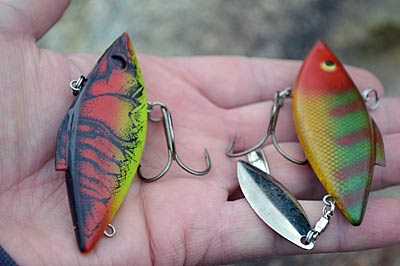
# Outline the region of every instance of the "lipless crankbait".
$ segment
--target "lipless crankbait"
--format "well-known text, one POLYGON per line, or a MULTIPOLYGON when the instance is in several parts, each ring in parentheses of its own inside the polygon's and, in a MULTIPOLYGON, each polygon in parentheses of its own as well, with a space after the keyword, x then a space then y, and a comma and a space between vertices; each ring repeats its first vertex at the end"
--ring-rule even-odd
MULTIPOLYGON (((352 225, 360 225, 364 214, 375 164, 385 166, 385 157, 382 137, 376 124, 370 116, 365 102, 370 99, 369 94, 377 91, 369 90, 361 95, 343 66, 327 46, 319 40, 305 59, 294 86, 276 93, 269 128, 262 140, 255 146, 249 150, 238 153, 232 153, 235 138, 227 148, 227 155, 231 157, 246 155, 251 156, 250 164, 242 161, 238 162, 238 176, 242 191, 249 203, 259 216, 277 232, 300 247, 307 249, 312 248, 319 234, 325 230, 336 205, 352 225), (288 194, 289 192, 265 170, 261 171, 252 166, 252 160, 266 164, 266 159, 254 152, 261 147, 270 136, 277 149, 284 157, 297 164, 309 163, 329 194, 324 199, 325 206, 323 216, 313 229, 302 217, 304 213, 296 199, 288 194), (280 108, 283 106, 284 99, 291 94, 293 98, 293 115, 296 132, 307 159, 303 161, 296 160, 285 153, 278 144, 275 133, 275 129, 280 108), (272 206, 281 218, 269 216, 264 212, 260 211, 260 205, 267 205, 272 206), (257 181, 256 183, 264 188, 257 192, 253 189, 255 180, 259 180, 260 176, 264 178, 263 182, 257 181), (283 197, 288 204, 277 204, 276 198, 283 197), (292 210, 289 214, 287 211, 289 205, 292 210), (248 195, 258 192, 259 196, 248 195), (291 224, 285 227, 281 224, 291 224), (273 220, 278 218, 279 222, 273 220)), ((368 107, 372 110, 378 106, 379 100, 376 94, 376 102, 368 107)))
POLYGON ((147 104, 143 81, 136 57, 128 36, 124 34, 113 43, 110 47, 101 57, 96 66, 89 75, 75 102, 71 107, 63 121, 58 133, 56 159, 56 171, 66 171, 66 180, 71 211, 78 245, 81 251, 89 252, 105 230, 119 208, 129 188, 137 169, 144 147, 147 124, 147 104))
POLYGON ((364 214, 375 164, 384 165, 385 162, 382 137, 376 124, 369 114, 363 98, 343 66, 331 51, 323 42, 319 40, 305 60, 292 92, 293 104, 293 115, 295 127, 300 143, 311 166, 319 179, 327 191, 332 197, 348 221, 354 225, 360 225, 364 214))
POLYGON ((168 163, 161 173, 151 179, 146 179, 140 174, 141 178, 148 182, 157 180, 167 172, 172 160, 176 160, 185 170, 193 174, 200 175, 206 174, 210 168, 210 160, 206 152, 207 169, 203 171, 194 171, 181 163, 176 154, 173 136, 172 117, 163 103, 147 103, 143 80, 135 53, 127 33, 123 33, 103 54, 87 78, 83 77, 76 81, 72 81, 70 85, 78 96, 62 122, 58 133, 55 166, 57 171, 65 171, 67 187, 72 218, 79 249, 83 252, 89 252, 98 240, 109 227, 111 236, 116 231, 110 223, 124 199, 139 165, 145 142, 148 114, 154 107, 159 106, 162 112, 162 117, 156 119, 150 116, 153 121, 164 121, 169 151, 169 158, 168 163))

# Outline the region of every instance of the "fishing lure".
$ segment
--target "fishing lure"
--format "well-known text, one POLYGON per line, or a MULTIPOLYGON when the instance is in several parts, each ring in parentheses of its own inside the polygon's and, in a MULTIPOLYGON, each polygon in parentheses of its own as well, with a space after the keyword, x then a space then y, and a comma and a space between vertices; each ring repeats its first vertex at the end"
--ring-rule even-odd
POLYGON ((249 162, 239 160, 237 164, 237 174, 240 186, 245 197, 253 209, 260 218, 274 230, 282 236, 298 246, 306 249, 310 249, 314 246, 314 242, 306 243, 305 237, 312 231, 311 225, 305 212, 300 204, 283 185, 270 174, 268 163, 262 150, 258 150, 247 155, 249 162))
POLYGON ((207 169, 203 171, 195 171, 184 165, 177 156, 174 143, 172 121, 171 115, 163 103, 147 103, 143 79, 135 53, 127 33, 123 33, 103 54, 92 71, 86 78, 82 76, 79 80, 72 80, 70 86, 77 97, 64 118, 59 129, 57 139, 55 166, 57 171, 65 171, 70 209, 78 245, 81 252, 89 252, 102 235, 111 236, 115 235, 115 229, 110 223, 123 201, 133 180, 135 174, 139 166, 145 143, 148 115, 154 107, 159 106, 163 116, 159 118, 149 117, 154 121, 163 121, 167 139, 169 154, 168 163, 161 173, 152 178, 145 178, 140 171, 139 176, 144 181, 151 182, 159 179, 167 172, 173 159, 187 171, 193 174, 202 175, 209 171, 211 166, 209 156, 206 150, 207 169))
POLYGON ((309 230, 309 225, 301 219, 301 228, 291 229, 273 226, 275 217, 267 217, 265 212, 260 212, 258 205, 268 204, 274 206, 282 213, 287 213, 279 221, 294 221, 304 214, 299 203, 283 186, 270 175, 268 170, 262 169, 261 173, 250 166, 255 163, 238 162, 238 176, 242 191, 252 207, 260 217, 276 231, 289 240, 302 248, 308 249, 312 248, 317 236, 325 230, 336 205, 351 224, 357 225, 361 224, 368 198, 369 190, 375 164, 385 166, 385 157, 382 137, 374 120, 369 116, 368 109, 376 109, 380 101, 375 90, 367 90, 361 95, 343 66, 324 42, 318 41, 305 59, 296 81, 292 87, 276 93, 272 110, 271 118, 267 132, 259 143, 250 149, 239 153, 233 153, 234 138, 227 149, 227 156, 234 157, 250 154, 254 157, 253 161, 262 161, 266 164, 266 159, 254 152, 259 149, 270 136, 273 144, 280 154, 292 162, 299 164, 309 163, 322 184, 329 194, 324 200, 325 205, 323 216, 313 229, 309 230), (284 99, 292 94, 293 104, 293 116, 297 137, 308 160, 302 161, 298 160, 285 153, 279 145, 275 133, 275 129, 280 108, 284 105, 284 99), (263 197, 258 191, 259 196, 250 195, 249 183, 254 183, 254 176, 262 177, 264 181, 258 184, 269 182, 275 185, 267 185, 268 189, 263 189, 263 197), (271 195, 277 191, 278 186, 280 194, 294 211, 289 216, 282 204, 278 206, 271 195), (366 107, 371 93, 375 93, 376 102, 366 107))
POLYGON ((292 92, 293 104, 293 116, 295 128, 302 148, 312 168, 327 191, 332 197, 348 221, 354 225, 360 225, 364 214, 375 164, 385 165, 384 149, 382 137, 376 124, 369 114, 363 98, 343 66, 327 46, 320 40, 314 47, 305 60, 292 92))

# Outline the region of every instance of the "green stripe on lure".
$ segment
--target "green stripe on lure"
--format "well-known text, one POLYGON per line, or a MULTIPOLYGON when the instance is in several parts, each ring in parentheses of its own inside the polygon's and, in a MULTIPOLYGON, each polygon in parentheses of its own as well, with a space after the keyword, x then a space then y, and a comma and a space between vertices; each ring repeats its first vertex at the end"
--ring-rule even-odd
POLYGON ((318 41, 305 59, 292 91, 293 101, 293 114, 296 132, 307 159, 322 184, 335 201, 337 205, 349 222, 358 226, 362 221, 368 198, 369 190, 375 164, 385 165, 384 149, 382 137, 377 126, 369 114, 363 99, 355 85, 341 63, 323 41, 318 41))
POLYGON ((117 212, 127 193, 138 167, 144 146, 148 118, 146 96, 143 80, 135 53, 127 33, 123 33, 106 51, 101 57, 87 79, 77 98, 64 119, 58 132, 56 158, 56 171, 66 171, 66 178, 70 207, 78 245, 82 252, 89 252, 101 236, 117 212))

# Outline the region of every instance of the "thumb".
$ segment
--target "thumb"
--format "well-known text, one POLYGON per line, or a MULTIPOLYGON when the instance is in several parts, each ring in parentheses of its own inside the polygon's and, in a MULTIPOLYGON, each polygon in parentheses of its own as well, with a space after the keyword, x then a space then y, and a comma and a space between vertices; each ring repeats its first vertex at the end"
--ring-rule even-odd
POLYGON ((0 35, 15 34, 28 36, 37 40, 42 36, 60 19, 70 2, 70 0, 27 0, 17 1, 9 0, 7 1, 1 1, 0 6, 0 35))

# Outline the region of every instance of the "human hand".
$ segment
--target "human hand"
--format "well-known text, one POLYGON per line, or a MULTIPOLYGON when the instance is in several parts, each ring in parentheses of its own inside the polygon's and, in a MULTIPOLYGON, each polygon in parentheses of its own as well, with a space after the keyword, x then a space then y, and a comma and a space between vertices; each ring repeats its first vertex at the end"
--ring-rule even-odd
MULTIPOLYGON (((0 243, 20 265, 56 265, 121 265, 138 264, 175 265, 216 264, 263 256, 291 255, 305 252, 277 235, 255 215, 240 192, 236 176, 236 160, 225 157, 225 149, 234 134, 238 134, 237 148, 245 148, 253 145, 266 130, 274 92, 292 85, 300 67, 300 62, 234 57, 162 58, 138 55, 150 101, 162 101, 167 105, 173 115, 178 151, 185 163, 196 169, 204 168, 203 151, 205 147, 209 150, 213 166, 208 176, 198 177, 189 175, 174 165, 165 177, 154 183, 147 184, 135 179, 123 204, 113 221, 118 234, 110 239, 101 239, 90 254, 81 254, 76 245, 69 209, 64 175, 54 171, 55 140, 58 127, 74 97, 68 87, 69 81, 89 72, 100 54, 62 54, 37 48, 36 41, 56 22, 69 2, 40 0, 1 4, 0 56, 3 60, 0 68, 1 148, 0 205, 2 209, 0 223, 3 230, 0 243)), ((330 252, 358 250, 384 246, 400 242, 400 230, 397 224, 400 217, 399 200, 384 198, 370 198, 362 226, 352 227, 338 211, 326 232, 321 236, 312 252, 330 252)), ((321 215, 323 188, 308 166, 297 166, 286 161, 269 145, 265 149, 273 173, 302 203, 313 224, 321 215)), ((400 143, 400 119, 395 115, 399 110, 400 99, 383 99, 381 106, 373 114, 383 134, 386 147, 387 168, 376 167, 372 191, 399 184, 397 175, 399 171, 398 150, 400 143)), ((150 175, 162 166, 166 159, 165 141, 160 124, 149 122, 147 141, 142 162, 143 170, 150 175)), ((301 150, 292 125, 290 105, 288 101, 280 115, 277 132, 281 144, 290 154, 301 156, 301 150)), ((377 88, 381 96, 383 91, 378 79, 363 70, 350 68, 350 72, 361 91, 367 87, 377 88)))

